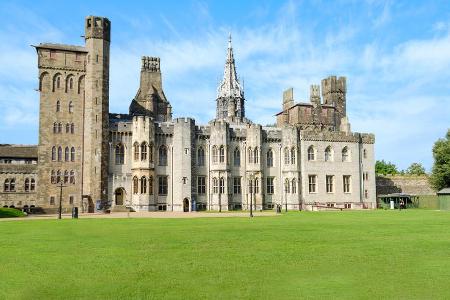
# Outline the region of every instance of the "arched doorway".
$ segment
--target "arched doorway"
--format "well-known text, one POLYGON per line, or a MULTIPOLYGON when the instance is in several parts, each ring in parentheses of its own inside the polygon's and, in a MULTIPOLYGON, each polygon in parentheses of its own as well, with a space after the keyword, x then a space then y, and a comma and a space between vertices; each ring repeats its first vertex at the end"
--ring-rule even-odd
POLYGON ((124 201, 125 192, 123 188, 117 188, 115 191, 115 205, 123 205, 124 201))
POLYGON ((188 198, 184 198, 183 203, 183 211, 185 212, 189 212, 189 202, 188 198))

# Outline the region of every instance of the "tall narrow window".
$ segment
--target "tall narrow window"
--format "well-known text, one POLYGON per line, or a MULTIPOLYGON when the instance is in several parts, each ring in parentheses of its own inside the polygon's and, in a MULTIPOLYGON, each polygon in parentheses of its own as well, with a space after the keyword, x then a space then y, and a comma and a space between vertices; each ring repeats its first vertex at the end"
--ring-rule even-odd
POLYGON ((289 179, 286 178, 285 181, 285 191, 286 195, 288 193, 290 193, 290 183, 289 179))
POLYGON ((71 147, 71 159, 70 159, 73 163, 75 160, 75 147, 71 147))
POLYGON ((233 193, 236 194, 241 194, 241 177, 234 177, 233 180, 233 193))
POLYGON ((71 123, 70 129, 70 133, 73 134, 74 134, 74 123, 71 123))
POLYGON ((149 194, 152 195, 153 195, 153 178, 151 175, 149 178, 149 194))
POLYGON ((135 177, 137 176, 133 177, 133 194, 138 194, 138 181, 139 181, 137 177, 135 177))
POLYGON ((71 170, 70 173, 70 184, 75 184, 75 174, 74 170, 71 170))
POLYGON ((294 146, 291 150, 291 164, 294 164, 295 166, 296 162, 296 149, 294 146))
POLYGON ((205 157, 205 153, 203 147, 199 147, 197 151, 197 164, 198 166, 202 166, 204 165, 205 157))
POLYGON ((255 194, 259 194, 259 180, 260 179, 256 178, 254 180, 254 192, 255 194))
POLYGON ((293 194, 296 194, 297 192, 297 182, 295 178, 293 179, 292 180, 292 184, 291 189, 293 194))
POLYGON ((146 142, 143 142, 141 145, 141 160, 143 161, 147 160, 147 150, 148 146, 146 142))
POLYGON ((325 161, 333 161, 332 151, 331 146, 328 146, 325 150, 325 161))
POLYGON ((64 172, 64 183, 68 183, 69 181, 69 173, 66 169, 64 172))
POLYGON ((206 177, 204 176, 198 176, 197 179, 197 194, 205 194, 206 192, 206 177))
POLYGON ((56 103, 56 112, 60 112, 60 102, 59 99, 56 103))
POLYGON ((60 145, 58 148, 58 159, 56 160, 61 161, 62 161, 62 148, 60 145))
POLYGON ((363 158, 367 158, 367 150, 365 149, 363 149, 363 158))
POLYGON ((56 183, 60 183, 62 180, 62 175, 60 170, 57 170, 56 175, 56 183))
POLYGON ((52 161, 55 161, 56 159, 56 148, 54 145, 52 148, 52 154, 51 155, 52 161))
POLYGON ((57 133, 58 129, 57 123, 55 122, 54 121, 53 128, 53 133, 57 133))
POLYGON ((313 146, 310 146, 307 151, 308 159, 308 161, 314 161, 315 159, 315 151, 313 146))
POLYGON ((55 170, 52 170, 51 173, 51 183, 54 184, 57 182, 55 170))
POLYGON ((73 88, 73 77, 70 77, 69 82, 69 89, 72 90, 73 88))
POLYGON ((217 178, 214 177, 213 180, 213 193, 216 194, 218 193, 218 183, 217 178))
POLYGON ((212 148, 212 156, 213 164, 216 164, 218 161, 218 150, 216 146, 214 145, 212 148))
POLYGON ((267 194, 274 194, 274 177, 267 177, 266 180, 266 188, 267 194))
POLYGON ((219 157, 220 163, 224 163, 225 161, 225 149, 223 145, 221 147, 220 145, 219 152, 219 157))
POLYGON ((33 178, 31 178, 30 183, 30 191, 35 191, 35 185, 36 187, 35 180, 34 178, 33 178))
POLYGON ((309 188, 309 193, 316 193, 317 191, 316 186, 317 180, 317 176, 315 175, 310 175, 308 176, 309 188))
POLYGON ((159 149, 159 165, 162 166, 167 166, 167 149, 163 144, 159 149))
POLYGON ((68 108, 69 112, 69 113, 73 113, 73 102, 71 101, 70 100, 68 108))
POLYGON ((16 191, 15 188, 15 178, 11 178, 10 181, 10 192, 14 192, 16 191))
POLYGON ((168 191, 168 177, 166 176, 159 176, 158 179, 159 179, 158 186, 158 194, 161 195, 167 195, 168 191))
POLYGON ((270 149, 269 149, 266 156, 267 156, 266 160, 267 164, 267 167, 273 167, 273 151, 270 149))
POLYGON ((70 158, 69 147, 65 147, 64 156, 65 160, 64 158, 65 161, 69 161, 70 158))
POLYGON ((248 161, 249 163, 253 163, 254 161, 254 153, 252 148, 250 146, 248 149, 248 161))
POLYGON ((259 151, 258 147, 255 147, 254 152, 254 163, 259 163, 259 151))
POLYGON ((290 152, 288 147, 285 147, 284 152, 284 161, 285 165, 288 165, 290 162, 290 152))
POLYGON ((152 163, 153 163, 153 143, 150 143, 149 148, 149 162, 152 163))
POLYGON ((234 166, 240 166, 240 151, 238 147, 236 147, 234 151, 233 157, 234 159, 234 166))
POLYGON ((4 192, 9 192, 10 190, 10 181, 7 177, 7 179, 5 179, 4 184, 4 192))
POLYGON ((326 175, 326 192, 329 193, 333 193, 334 191, 334 176, 332 175, 326 175))
POLYGON ((344 193, 350 193, 351 191, 351 176, 349 175, 343 175, 343 189, 344 193))
POLYGON ((26 178, 25 181, 24 188, 25 192, 29 192, 30 190, 30 185, 29 178, 26 178))
POLYGON ((137 161, 139 160, 140 153, 139 152, 139 143, 137 142, 135 142, 133 147, 134 149, 134 160, 137 161))
POLYGON ((141 194, 146 194, 147 192, 147 180, 145 176, 144 176, 142 177, 141 178, 141 194))
POLYGON ((344 147, 342 151, 342 162, 348 162, 349 160, 349 151, 347 147, 344 147))
POLYGON ((68 133, 70 132, 70 124, 68 123, 66 123, 66 128, 65 132, 68 133))
POLYGON ((115 163, 118 165, 124 164, 124 145, 121 143, 120 143, 116 145, 115 150, 115 163))
POLYGON ((58 133, 62 133, 62 123, 58 123, 58 133))
POLYGON ((224 178, 222 177, 220 177, 219 184, 219 190, 220 194, 224 194, 225 192, 225 187, 224 178))

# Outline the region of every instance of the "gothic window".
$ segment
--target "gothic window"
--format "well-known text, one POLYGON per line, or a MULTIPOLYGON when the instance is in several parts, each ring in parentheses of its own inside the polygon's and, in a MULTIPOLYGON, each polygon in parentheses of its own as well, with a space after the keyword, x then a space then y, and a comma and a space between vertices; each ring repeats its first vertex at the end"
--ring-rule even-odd
POLYGON ((254 180, 254 193, 257 194, 259 193, 259 180, 260 179, 256 178, 254 180))
POLYGON ((236 147, 233 153, 233 158, 234 166, 240 166, 240 151, 238 147, 236 147))
POLYGON ((259 163, 259 153, 258 148, 257 146, 254 150, 254 163, 259 163))
POLYGON ((266 155, 266 161, 267 167, 273 167, 273 151, 270 149, 269 149, 266 155))
POLYGON ((333 156, 331 146, 328 146, 325 150, 325 161, 333 161, 333 156))
POLYGON ((133 147, 134 149, 134 160, 137 161, 139 160, 139 143, 137 142, 135 142, 133 147))
POLYGON ((70 124, 68 123, 66 123, 66 131, 64 132, 69 133, 70 131, 70 124))
POLYGON ((60 88, 61 82, 61 76, 59 73, 57 74, 53 77, 53 84, 52 91, 55 92, 55 90, 60 88))
POLYGON ((290 152, 288 147, 285 147, 284 152, 284 161, 285 165, 288 165, 290 162, 290 152))
POLYGON ((75 173, 72 169, 70 172, 70 184, 75 184, 75 173))
POLYGON ((223 145, 221 147, 220 145, 219 152, 219 157, 220 163, 223 163, 225 160, 225 149, 223 145))
POLYGON ((216 146, 214 145, 212 148, 212 154, 213 164, 216 164, 218 161, 218 150, 216 146))
POLYGON ((342 151, 342 162, 348 162, 349 160, 349 151, 347 147, 344 147, 342 151))
POLYGON ((39 91, 48 91, 50 88, 49 74, 47 72, 43 72, 40 77, 39 84, 39 91))
POLYGON ((65 152, 64 150, 65 154, 65 159, 64 159, 66 162, 69 161, 69 147, 65 147, 65 152))
POLYGON ((315 159, 315 150, 313 146, 310 146, 307 151, 308 159, 308 161, 314 161, 315 159))
POLYGON ((57 170, 56 175, 56 183, 60 183, 62 179, 61 177, 62 177, 61 171, 59 170, 57 170))
POLYGON ((54 184, 57 182, 55 171, 56 170, 52 170, 51 173, 51 183, 54 184))
POLYGON ((138 194, 138 178, 135 176, 133 179, 133 194, 138 194))
POLYGON ((35 180, 36 179, 32 178, 30 180, 30 191, 35 191, 35 180))
POLYGON ((115 150, 115 161, 116 165, 120 165, 124 164, 124 154, 125 156, 124 149, 124 145, 121 143, 120 143, 116 145, 115 150))
POLYGON ((141 145, 141 160, 143 161, 147 160, 147 147, 148 147, 146 142, 143 142, 141 145))
POLYGON ((68 92, 68 90, 72 90, 73 88, 73 76, 68 76, 66 84, 66 92, 68 92))
POLYGON ((248 161, 249 163, 253 163, 254 161, 254 153, 252 148, 250 146, 248 149, 248 161))
POLYGON ((166 146, 162 145, 159 149, 159 165, 162 166, 167 166, 167 150, 166 146))
POLYGON ((58 133, 62 133, 62 123, 58 123, 58 133))
POLYGON ((24 188, 25 192, 29 192, 30 188, 30 185, 29 178, 27 178, 25 179, 24 188))
POLYGON ((198 166, 202 166, 204 165, 205 157, 205 153, 203 147, 199 147, 201 148, 198 148, 197 153, 197 164, 198 166))
POLYGON ((220 194, 224 194, 225 193, 225 189, 224 178, 222 177, 220 177, 219 184, 219 190, 220 194))
POLYGON ((294 146, 291 150, 291 164, 294 164, 295 166, 296 162, 296 150, 294 146))
POLYGON ((297 182, 295 178, 293 179, 292 180, 292 189, 291 189, 293 194, 296 194, 297 192, 297 182))
POLYGON ((62 161, 62 148, 60 145, 58 148, 58 159, 56 160, 61 161, 62 161))
POLYGON ((60 112, 60 102, 59 99, 56 103, 56 112, 60 112))
POLYGON ((152 195, 153 195, 153 178, 151 175, 149 178, 149 194, 152 195))
POLYGON ((141 178, 141 194, 146 194, 147 192, 147 180, 145 176, 144 176, 142 177, 141 178))
POLYGON ((217 178, 214 177, 213 180, 213 193, 216 194, 218 193, 218 185, 217 178))
POLYGON ((10 181, 7 177, 7 179, 5 179, 4 184, 4 192, 9 192, 10 190, 10 181))
POLYGON ((57 125, 57 124, 58 123, 54 122, 53 127, 53 133, 57 133, 57 128, 58 130, 57 125))
POLYGON ((68 183, 69 181, 69 173, 66 169, 64 172, 64 183, 68 183))
POLYGON ((68 107, 68 109, 69 113, 73 113, 73 103, 74 102, 70 101, 68 107))
POLYGON ((52 161, 56 161, 56 148, 54 145, 52 148, 52 154, 51 155, 52 161))
POLYGON ((150 143, 149 148, 149 162, 152 163, 153 163, 153 145, 154 144, 150 143))
POLYGON ((10 181, 9 186, 10 184, 9 188, 10 193, 11 192, 15 192, 15 178, 11 178, 10 181))
POLYGON ((71 161, 74 162, 75 160, 75 149, 73 146, 71 149, 71 161))
POLYGON ((73 134, 74 134, 74 123, 71 123, 70 128, 70 133, 73 134))
POLYGON ((290 183, 289 179, 286 178, 285 181, 285 191, 286 195, 288 193, 290 193, 290 183))

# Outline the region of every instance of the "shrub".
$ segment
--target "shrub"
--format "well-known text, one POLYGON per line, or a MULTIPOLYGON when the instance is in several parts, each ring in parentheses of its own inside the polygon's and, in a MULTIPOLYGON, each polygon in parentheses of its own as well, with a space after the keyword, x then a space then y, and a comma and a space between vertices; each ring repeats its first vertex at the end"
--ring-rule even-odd
POLYGON ((0 218, 8 218, 19 217, 23 217, 26 215, 23 212, 14 208, 0 208, 0 218))

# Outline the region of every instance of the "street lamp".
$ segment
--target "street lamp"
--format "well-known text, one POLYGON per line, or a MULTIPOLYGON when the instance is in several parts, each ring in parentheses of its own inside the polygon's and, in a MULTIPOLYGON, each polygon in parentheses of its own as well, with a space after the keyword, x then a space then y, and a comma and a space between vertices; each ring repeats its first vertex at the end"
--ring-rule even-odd
POLYGON ((62 217, 62 189, 67 186, 64 186, 62 180, 60 183, 60 191, 59 204, 58 215, 58 219, 61 219, 62 217))
POLYGON ((254 184, 254 173, 251 173, 250 176, 250 182, 249 186, 250 190, 250 217, 253 217, 253 201, 254 187, 253 182, 254 184))

